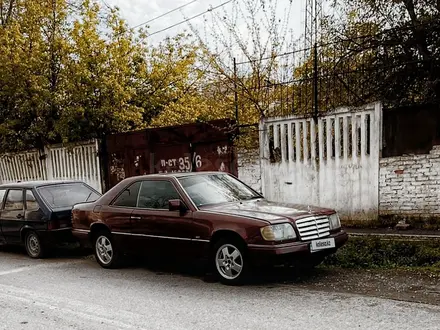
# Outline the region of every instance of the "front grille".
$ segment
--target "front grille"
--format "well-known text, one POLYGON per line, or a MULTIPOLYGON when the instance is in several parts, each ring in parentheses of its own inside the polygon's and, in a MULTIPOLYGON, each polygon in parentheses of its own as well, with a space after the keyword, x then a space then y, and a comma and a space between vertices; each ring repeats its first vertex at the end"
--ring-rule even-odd
POLYGON ((327 216, 320 216, 318 217, 309 217, 302 219, 297 220, 296 223, 300 236, 301 240, 305 241, 324 237, 329 236, 330 232, 329 220, 327 216))

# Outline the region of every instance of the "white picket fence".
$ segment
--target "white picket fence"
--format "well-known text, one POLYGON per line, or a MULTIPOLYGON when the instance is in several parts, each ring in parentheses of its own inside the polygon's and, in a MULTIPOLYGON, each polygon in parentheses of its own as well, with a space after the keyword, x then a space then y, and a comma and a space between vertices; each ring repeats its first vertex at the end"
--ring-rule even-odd
POLYGON ((76 144, 71 148, 60 145, 54 145, 45 147, 44 151, 34 150, 18 153, 0 154, 0 183, 8 183, 22 181, 55 180, 80 180, 85 182, 102 193, 101 173, 98 152, 98 141, 94 140, 76 144))
POLYGON ((353 110, 345 108, 337 109, 334 113, 320 117, 316 124, 313 119, 296 116, 269 118, 263 120, 260 127, 260 151, 263 194, 271 200, 336 208, 343 218, 353 220, 373 220, 378 218, 379 192, 378 182, 379 172, 379 161, 381 145, 382 111, 381 103, 376 103, 353 110), (274 156, 270 159, 270 143, 273 143, 272 150, 274 156))

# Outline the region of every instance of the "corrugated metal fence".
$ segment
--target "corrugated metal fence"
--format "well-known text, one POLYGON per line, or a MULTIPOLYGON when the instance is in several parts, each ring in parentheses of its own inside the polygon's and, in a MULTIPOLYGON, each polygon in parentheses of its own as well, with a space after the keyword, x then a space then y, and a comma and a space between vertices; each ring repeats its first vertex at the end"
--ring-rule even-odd
POLYGON ((94 140, 77 144, 72 147, 67 147, 59 145, 54 145, 46 147, 44 151, 32 150, 20 153, 8 154, 0 154, 0 183, 7 183, 21 181, 48 180, 82 180, 102 193, 100 163, 98 153, 98 142, 94 140))

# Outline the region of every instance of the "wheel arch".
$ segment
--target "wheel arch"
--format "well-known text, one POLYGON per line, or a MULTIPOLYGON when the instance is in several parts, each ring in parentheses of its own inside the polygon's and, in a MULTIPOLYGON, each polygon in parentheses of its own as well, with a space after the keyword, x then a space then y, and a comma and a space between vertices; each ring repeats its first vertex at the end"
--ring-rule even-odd
POLYGON ((23 242, 25 241, 26 235, 28 232, 32 231, 36 232, 36 230, 32 227, 28 225, 23 226, 20 230, 20 236, 21 242, 23 242))
POLYGON ((95 236, 96 235, 101 231, 106 231, 110 233, 111 233, 111 231, 109 227, 105 224, 101 222, 96 222, 98 223, 93 223, 90 227, 90 240, 93 240, 95 236))
POLYGON ((247 244, 245 240, 240 233, 237 232, 229 229, 219 229, 212 234, 210 241, 211 250, 212 250, 217 242, 222 239, 230 239, 234 241, 238 242, 243 245, 243 247, 247 248, 247 244))

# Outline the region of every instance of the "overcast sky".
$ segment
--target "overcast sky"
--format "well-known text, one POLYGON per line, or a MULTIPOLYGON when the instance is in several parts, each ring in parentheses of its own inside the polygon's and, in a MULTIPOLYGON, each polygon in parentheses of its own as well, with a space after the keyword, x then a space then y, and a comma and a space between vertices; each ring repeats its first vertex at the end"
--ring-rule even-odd
MULTIPOLYGON (((100 0, 112 6, 119 6, 121 15, 128 21, 130 26, 135 26, 158 16, 178 7, 191 2, 193 0, 100 0)), ((150 23, 148 33, 153 33, 183 20, 189 17, 196 15, 205 11, 210 7, 214 7, 225 2, 227 0, 199 0, 183 8, 150 23)), ((296 37, 300 37, 303 33, 304 9, 305 0, 293 0, 292 11, 289 22, 289 27, 293 29, 296 37)), ((154 35, 152 42, 156 43, 168 36, 172 36, 185 30, 189 30, 188 23, 183 24, 168 30, 154 35)), ((191 23, 198 29, 202 30, 204 26, 209 29, 209 25, 212 14, 207 14, 198 18, 191 20, 191 23)), ((290 0, 279 0, 279 6, 277 15, 282 18, 290 0)), ((230 13, 232 9, 232 3, 229 3, 215 11, 220 13, 224 10, 230 13)))

